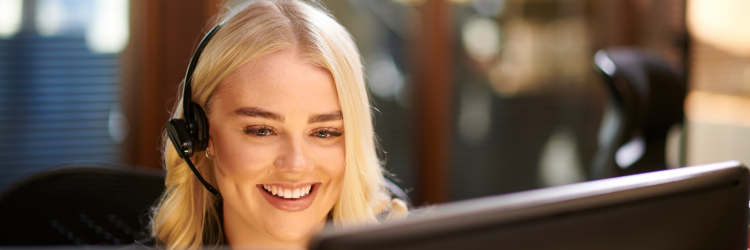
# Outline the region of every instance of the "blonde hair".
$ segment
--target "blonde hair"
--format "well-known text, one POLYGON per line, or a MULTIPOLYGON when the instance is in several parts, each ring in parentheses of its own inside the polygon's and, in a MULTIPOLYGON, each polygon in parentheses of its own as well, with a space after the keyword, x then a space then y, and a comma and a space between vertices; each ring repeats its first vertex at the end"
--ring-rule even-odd
MULTIPOLYGON (((400 199, 391 199, 383 178, 384 171, 377 156, 369 100, 359 53, 349 33, 321 6, 315 2, 258 0, 246 3, 230 10, 224 19, 222 26, 205 48, 195 70, 192 88, 192 100, 205 108, 207 115, 211 113, 210 96, 223 79, 244 63, 261 58, 276 51, 296 46, 311 63, 329 70, 333 77, 344 119, 346 162, 342 190, 339 198, 332 209, 333 220, 336 226, 362 225, 378 223, 376 215, 387 212, 387 220, 406 218, 406 205, 400 199)), ((180 157, 164 135, 164 161, 167 174, 165 182, 167 188, 157 206, 153 209, 151 222, 152 236, 169 249, 197 248, 204 244, 220 244, 223 238, 219 208, 222 201, 209 193, 193 175, 186 163, 180 157)), ((216 187, 213 163, 197 152, 192 158, 196 167, 211 184, 216 187)), ((172 113, 174 118, 182 118, 182 99, 172 113)))

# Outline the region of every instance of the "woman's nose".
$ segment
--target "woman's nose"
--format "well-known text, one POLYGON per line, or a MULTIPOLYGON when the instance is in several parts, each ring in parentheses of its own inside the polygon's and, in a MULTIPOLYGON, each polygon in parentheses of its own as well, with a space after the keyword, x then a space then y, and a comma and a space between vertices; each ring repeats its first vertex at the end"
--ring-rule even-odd
POLYGON ((312 169, 313 165, 312 161, 308 154, 308 150, 306 148, 305 142, 303 138, 287 138, 285 144, 282 148, 282 151, 275 161, 275 165, 278 170, 286 172, 295 172, 295 173, 308 171, 312 169))

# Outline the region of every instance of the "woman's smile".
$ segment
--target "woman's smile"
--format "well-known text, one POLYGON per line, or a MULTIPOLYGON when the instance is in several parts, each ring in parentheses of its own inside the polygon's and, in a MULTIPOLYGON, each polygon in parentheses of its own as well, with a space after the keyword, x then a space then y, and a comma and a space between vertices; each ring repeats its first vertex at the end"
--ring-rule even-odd
POLYGON ((278 209, 291 212, 301 211, 307 209, 313 202, 321 183, 294 184, 258 184, 256 186, 263 195, 266 201, 278 209))

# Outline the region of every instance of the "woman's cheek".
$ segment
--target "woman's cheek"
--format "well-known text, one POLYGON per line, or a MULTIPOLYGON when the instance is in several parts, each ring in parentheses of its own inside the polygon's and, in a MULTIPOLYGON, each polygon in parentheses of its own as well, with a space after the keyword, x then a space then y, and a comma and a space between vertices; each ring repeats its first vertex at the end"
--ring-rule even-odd
POLYGON ((234 140, 224 144, 216 150, 222 150, 222 153, 217 152, 219 162, 219 166, 230 178, 239 180, 244 179, 248 179, 259 176, 258 174, 266 168, 271 167, 272 159, 269 157, 273 155, 273 149, 269 146, 263 146, 255 145, 250 142, 246 142, 239 140, 234 140))
POLYGON ((326 147, 319 148, 318 152, 315 153, 318 159, 315 160, 321 164, 315 164, 319 166, 324 173, 335 181, 340 181, 341 177, 342 179, 345 168, 345 147, 343 143, 343 138, 340 138, 340 142, 326 147))

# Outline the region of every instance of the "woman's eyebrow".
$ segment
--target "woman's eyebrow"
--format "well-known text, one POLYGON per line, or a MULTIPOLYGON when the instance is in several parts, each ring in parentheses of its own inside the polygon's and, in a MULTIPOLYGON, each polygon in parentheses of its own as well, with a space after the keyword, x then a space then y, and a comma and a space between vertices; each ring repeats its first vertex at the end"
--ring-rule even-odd
POLYGON ((235 113, 240 115, 254 117, 259 117, 274 120, 283 123, 285 119, 283 115, 282 115, 265 110, 260 108, 254 107, 243 107, 236 110, 235 109, 235 113))
POLYGON ((308 119, 308 123, 316 123, 332 121, 338 120, 342 120, 343 116, 341 111, 336 111, 331 113, 323 114, 313 115, 308 119))

